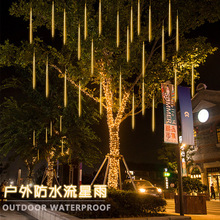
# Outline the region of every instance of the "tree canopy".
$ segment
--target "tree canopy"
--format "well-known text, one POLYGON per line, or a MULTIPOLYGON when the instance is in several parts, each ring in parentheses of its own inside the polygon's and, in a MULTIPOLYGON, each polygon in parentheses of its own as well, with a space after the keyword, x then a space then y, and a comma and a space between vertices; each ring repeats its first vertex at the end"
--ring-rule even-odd
POLYGON ((5 94, 10 93, 9 97, 6 96, 1 105, 0 118, 1 127, 0 130, 0 152, 3 157, 9 154, 15 156, 19 156, 30 166, 32 163, 32 168, 38 161, 38 149, 40 160, 47 158, 53 150, 55 159, 59 159, 67 162, 71 157, 83 162, 89 166, 91 166, 96 162, 100 155, 100 151, 96 146, 96 142, 100 140, 92 129, 91 125, 98 122, 99 118, 99 114, 96 110, 92 111, 93 105, 88 101, 84 109, 87 113, 83 120, 78 117, 77 106, 77 94, 69 89, 68 94, 72 96, 67 107, 63 109, 63 101, 62 96, 63 90, 63 86, 57 75, 52 76, 50 91, 52 97, 49 99, 45 98, 44 91, 44 83, 43 79, 38 80, 38 90, 33 90, 31 85, 30 72, 28 69, 16 68, 11 67, 9 72, 14 72, 13 76, 7 77, 0 87, 5 94), (36 145, 33 145, 33 131, 35 131, 35 137, 36 145), (63 149, 64 155, 61 154, 62 139, 63 137, 63 149), (52 128, 52 136, 50 136, 50 129, 52 128), (50 126, 52 122, 52 127, 50 126), (61 118, 62 120, 60 125, 61 118))

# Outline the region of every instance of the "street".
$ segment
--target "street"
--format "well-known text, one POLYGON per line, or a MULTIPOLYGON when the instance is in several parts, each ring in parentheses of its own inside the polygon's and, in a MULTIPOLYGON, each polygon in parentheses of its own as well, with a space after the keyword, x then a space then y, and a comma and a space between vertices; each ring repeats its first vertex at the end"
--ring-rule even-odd
MULTIPOLYGON (((186 216, 191 216, 191 219, 194 220, 215 220, 220 219, 220 202, 219 200, 215 200, 213 201, 207 201, 207 215, 198 215, 186 214, 186 216)), ((174 200, 172 199, 168 199, 167 202, 166 213, 169 214, 176 215, 180 215, 177 213, 175 213, 175 207, 174 200)))
MULTIPOLYGON (((207 201, 207 215, 198 215, 186 214, 186 216, 191 216, 191 219, 194 220, 219 220, 220 218, 220 201, 218 200, 214 201, 207 201)), ((23 212, 9 211, 3 211, 0 207, 0 219, 3 220, 36 220, 33 217, 23 212)), ((169 215, 180 215, 177 213, 175 213, 175 207, 173 198, 168 200, 165 201, 167 201, 166 214, 169 215)))
POLYGON ((24 212, 10 211, 3 211, 0 205, 0 220, 36 220, 36 219, 29 215, 24 212))

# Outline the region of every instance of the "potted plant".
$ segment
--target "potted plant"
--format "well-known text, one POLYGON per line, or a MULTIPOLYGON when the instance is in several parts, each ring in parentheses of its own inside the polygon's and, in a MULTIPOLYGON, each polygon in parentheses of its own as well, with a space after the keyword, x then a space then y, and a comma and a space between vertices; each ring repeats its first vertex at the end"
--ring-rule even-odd
MULTIPOLYGON (((207 214, 206 201, 206 197, 203 193, 207 191, 207 186, 201 183, 201 181, 197 179, 195 179, 188 177, 183 177, 183 193, 184 191, 183 201, 184 213, 187 214, 207 214)), ((175 212, 179 213, 179 199, 178 195, 176 196, 175 197, 175 212)))

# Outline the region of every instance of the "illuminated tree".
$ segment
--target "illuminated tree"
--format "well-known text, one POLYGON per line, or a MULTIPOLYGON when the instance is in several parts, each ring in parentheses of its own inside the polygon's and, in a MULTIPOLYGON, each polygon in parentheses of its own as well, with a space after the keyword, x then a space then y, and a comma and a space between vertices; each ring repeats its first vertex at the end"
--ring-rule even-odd
MULTIPOLYGON (((35 47, 37 65, 43 67, 48 57, 50 71, 56 70, 60 77, 65 79, 79 91, 79 117, 85 117, 84 106, 80 105, 81 94, 89 97, 94 101, 100 103, 100 114, 103 107, 106 111, 109 134, 109 144, 110 166, 108 177, 108 187, 118 188, 119 163, 120 149, 119 132, 121 123, 132 114, 132 128, 135 124, 134 115, 142 111, 143 115, 146 108, 153 107, 152 115, 153 119, 152 127, 154 131, 154 108, 160 100, 160 84, 168 80, 173 81, 174 77, 174 66, 177 71, 179 83, 183 80, 190 84, 192 64, 195 68, 206 61, 207 54, 212 54, 214 50, 204 37, 190 38, 187 34, 192 30, 202 25, 205 21, 214 22, 219 19, 220 2, 216 1, 172 1, 172 7, 168 7, 169 0, 152 1, 150 6, 148 1, 138 0, 132 1, 126 0, 116 1, 99 0, 81 1, 71 0, 61 1, 41 0, 32 2, 21 0, 12 5, 10 13, 18 17, 23 17, 25 21, 30 21, 30 44, 24 42, 21 47, 17 48, 14 54, 4 48, 9 53, 8 58, 24 66, 31 66, 33 52, 35 47), (52 31, 53 41, 48 34, 45 41, 40 40, 42 27, 52 31), (177 24, 177 9, 179 25, 177 24), (171 12, 169 17, 167 11, 171 12), (33 36, 31 30, 33 26, 33 36), (63 46, 60 45, 63 40, 63 46)), ((198 78, 198 73, 195 69, 193 78, 198 78)))

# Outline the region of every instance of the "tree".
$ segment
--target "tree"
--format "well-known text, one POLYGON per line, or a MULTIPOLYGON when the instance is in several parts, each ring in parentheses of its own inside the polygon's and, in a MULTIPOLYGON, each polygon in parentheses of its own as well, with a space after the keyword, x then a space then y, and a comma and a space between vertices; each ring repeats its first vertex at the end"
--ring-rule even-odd
POLYGON ((1 85, 1 90, 10 91, 14 95, 10 97, 6 97, 1 105, 0 118, 1 127, 0 130, 0 153, 4 156, 11 154, 15 157, 18 156, 24 161, 28 169, 28 180, 32 182, 33 171, 35 164, 41 160, 46 159, 48 164, 48 169, 47 184, 51 185, 53 181, 53 170, 54 162, 58 159, 67 162, 71 157, 79 160, 90 166, 96 162, 100 155, 100 152, 95 145, 98 140, 96 135, 90 126, 99 119, 99 115, 95 109, 91 112, 92 105, 88 103, 88 114, 89 118, 85 117, 83 121, 77 117, 76 96, 76 94, 71 90, 67 92, 74 98, 69 101, 69 105, 64 110, 60 107, 63 101, 60 95, 63 89, 60 83, 60 79, 55 75, 51 82, 51 92, 54 96, 48 101, 44 96, 44 86, 43 81, 38 81, 38 91, 33 91, 30 79, 30 71, 18 68, 13 68, 14 76, 7 78, 1 85), (32 135, 35 130, 35 144, 32 135), (62 126, 60 123, 60 117, 62 114, 62 126), (61 149, 61 140, 63 140, 63 146, 61 149), (51 129, 48 127, 52 123, 51 129), (52 135, 48 134, 52 131, 52 135))
POLYGON ((183 177, 183 191, 189 194, 194 193, 201 193, 207 191, 207 186, 203 184, 202 183, 199 179, 192 178, 188 177, 183 177))
MULTIPOLYGON (((164 162, 166 165, 172 172, 177 173, 177 147, 179 147, 179 146, 172 144, 167 144, 165 143, 158 151, 158 159, 164 162)), ((192 165, 193 161, 193 156, 195 152, 193 151, 191 146, 185 146, 185 147, 181 149, 184 153, 185 156, 184 156, 186 164, 186 168, 190 167, 192 165)))
MULTIPOLYGON (((67 74, 67 80, 86 96, 99 103, 106 110, 109 133, 109 144, 110 166, 108 177, 108 186, 114 188, 118 187, 120 149, 119 132, 121 123, 128 117, 133 114, 133 126, 134 124, 134 115, 144 110, 161 101, 160 84, 168 80, 173 81, 174 75, 173 71, 174 65, 178 73, 178 82, 185 81, 190 84, 192 64, 196 67, 205 62, 207 56, 215 51, 204 37, 190 38, 188 33, 206 22, 216 22, 219 18, 220 2, 208 0, 186 2, 172 1, 172 17, 174 21, 178 9, 179 24, 180 49, 176 52, 175 38, 174 33, 171 37, 167 37, 168 0, 151 1, 152 38, 148 26, 148 17, 149 1, 134 1, 123 0, 119 1, 91 0, 86 2, 73 0, 55 1, 55 35, 57 40, 63 38, 63 46, 47 39, 44 43, 39 39, 41 26, 51 30, 51 13, 53 2, 40 0, 36 2, 21 0, 12 4, 10 13, 27 21, 30 17, 30 7, 33 17, 34 41, 29 45, 25 42, 18 48, 8 44, 2 47, 1 51, 3 54, 7 53, 7 58, 12 62, 22 64, 23 67, 31 66, 33 51, 35 47, 39 66, 45 65, 46 56, 49 56, 49 66, 58 72, 61 78, 67 74), (163 52, 163 62, 161 62, 161 43, 163 38, 161 32, 164 27, 165 33, 166 60, 163 52), (122 94, 119 86, 120 72, 122 79, 122 94), (99 86, 103 88, 103 94, 98 90, 99 86), (116 35, 121 38, 116 43, 116 35), (82 26, 84 30, 84 41, 82 34, 82 26), (120 27, 116 26, 118 19, 120 27), (120 36, 115 33, 120 30, 120 36), (87 14, 83 13, 86 7, 87 14), (143 58, 144 64, 140 64, 143 58), (137 29, 135 24, 139 23, 137 29), (149 43, 148 35, 151 39, 149 43)), ((3 56, 0 63, 6 65, 8 64, 3 56)), ((198 78, 198 72, 194 71, 194 77, 198 78)))

